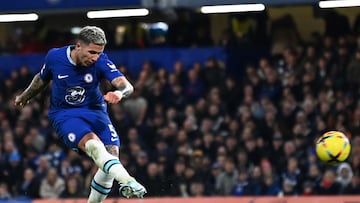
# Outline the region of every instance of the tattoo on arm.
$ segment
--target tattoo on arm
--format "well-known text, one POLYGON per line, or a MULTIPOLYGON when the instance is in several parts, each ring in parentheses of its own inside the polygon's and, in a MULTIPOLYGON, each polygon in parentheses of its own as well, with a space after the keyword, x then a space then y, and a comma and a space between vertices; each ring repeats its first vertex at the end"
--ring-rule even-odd
POLYGON ((123 96, 123 97, 127 97, 134 91, 133 87, 130 83, 124 76, 121 76, 116 78, 111 81, 112 85, 116 87, 118 90, 122 92, 123 96))
POLYGON ((47 86, 48 82, 43 81, 40 77, 40 75, 38 72, 34 77, 31 83, 30 84, 21 95, 26 101, 30 100, 32 98, 42 91, 47 86))
POLYGON ((119 157, 119 150, 118 146, 114 145, 105 145, 106 150, 111 154, 117 157, 119 157))

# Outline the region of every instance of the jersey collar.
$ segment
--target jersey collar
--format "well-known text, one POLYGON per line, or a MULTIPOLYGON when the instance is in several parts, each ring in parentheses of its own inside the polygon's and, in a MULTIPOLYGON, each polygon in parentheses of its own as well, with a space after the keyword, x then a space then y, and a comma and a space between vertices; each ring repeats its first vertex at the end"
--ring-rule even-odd
POLYGON ((66 54, 69 61, 69 62, 75 66, 77 65, 73 60, 70 55, 71 51, 71 50, 75 47, 71 45, 69 46, 68 47, 66 51, 66 54))

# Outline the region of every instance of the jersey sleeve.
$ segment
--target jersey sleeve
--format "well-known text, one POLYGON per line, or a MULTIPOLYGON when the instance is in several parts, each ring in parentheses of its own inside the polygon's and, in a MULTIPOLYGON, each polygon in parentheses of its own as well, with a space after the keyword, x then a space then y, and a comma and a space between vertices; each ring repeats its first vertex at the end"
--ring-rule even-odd
POLYGON ((111 81, 115 78, 123 75, 117 68, 115 64, 109 59, 108 58, 104 53, 102 57, 99 61, 100 62, 99 64, 101 71, 103 77, 110 81, 111 81))
POLYGON ((50 81, 52 78, 52 74, 51 69, 49 65, 50 61, 49 59, 50 51, 45 58, 45 61, 40 71, 40 78, 45 81, 50 81))

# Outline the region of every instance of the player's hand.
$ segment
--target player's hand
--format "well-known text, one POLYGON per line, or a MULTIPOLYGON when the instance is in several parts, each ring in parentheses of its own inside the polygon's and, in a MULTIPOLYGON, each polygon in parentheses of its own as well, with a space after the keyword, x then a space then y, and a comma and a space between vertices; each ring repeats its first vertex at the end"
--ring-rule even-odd
POLYGON ((22 107, 22 109, 25 105, 29 103, 29 101, 20 96, 16 96, 15 98, 14 105, 17 106, 22 107))
POLYGON ((120 102, 122 98, 122 95, 115 92, 114 92, 110 91, 112 92, 107 92, 104 96, 105 101, 106 101, 111 104, 115 104, 120 102))

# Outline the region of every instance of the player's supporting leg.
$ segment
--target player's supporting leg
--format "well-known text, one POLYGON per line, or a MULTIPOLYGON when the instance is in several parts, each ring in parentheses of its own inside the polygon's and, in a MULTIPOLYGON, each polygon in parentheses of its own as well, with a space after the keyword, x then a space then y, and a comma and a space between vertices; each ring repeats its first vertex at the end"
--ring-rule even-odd
POLYGON ((98 170, 94 176, 92 181, 91 184, 91 189, 90 194, 88 199, 88 203, 100 203, 104 201, 107 196, 110 192, 112 187, 114 178, 109 175, 104 173, 101 169, 98 169, 98 170))
POLYGON ((141 197, 146 193, 146 189, 140 184, 132 177, 128 173, 120 162, 118 158, 108 153, 104 145, 94 133, 86 134, 79 144, 79 147, 87 153, 94 161, 97 166, 104 171, 105 174, 108 174, 120 183, 120 187, 122 194, 128 197, 134 196, 141 197))

